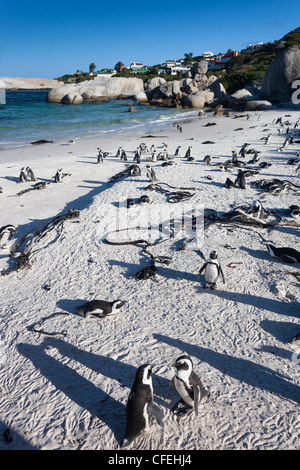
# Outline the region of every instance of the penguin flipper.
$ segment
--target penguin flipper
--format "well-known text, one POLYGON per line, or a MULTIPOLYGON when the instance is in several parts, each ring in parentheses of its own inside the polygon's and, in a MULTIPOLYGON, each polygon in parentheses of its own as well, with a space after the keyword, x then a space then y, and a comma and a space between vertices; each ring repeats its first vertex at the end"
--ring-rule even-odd
POLYGON ((194 390, 194 407, 195 415, 198 416, 198 406, 200 399, 200 390, 198 386, 195 386, 193 392, 194 390))
POLYGON ((200 277, 201 273, 203 272, 206 267, 207 263, 204 263, 204 264, 200 269, 198 273, 197 278, 200 277))
POLYGON ((172 391, 174 389, 175 385, 174 381, 174 377, 173 377, 170 382, 169 385, 169 387, 172 391))
POLYGON ((222 269, 220 265, 219 268, 222 278, 223 282, 223 284, 225 284, 225 277, 222 269))
POLYGON ((154 416, 157 422, 160 426, 162 426, 163 416, 163 412, 159 406, 157 405, 152 401, 153 402, 149 403, 147 410, 149 415, 154 416))

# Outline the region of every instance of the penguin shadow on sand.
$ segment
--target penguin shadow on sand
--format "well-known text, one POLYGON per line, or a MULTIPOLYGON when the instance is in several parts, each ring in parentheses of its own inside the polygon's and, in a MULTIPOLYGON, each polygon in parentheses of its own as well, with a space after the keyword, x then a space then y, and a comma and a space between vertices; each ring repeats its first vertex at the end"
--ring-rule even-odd
POLYGON ((80 316, 78 312, 76 311, 76 307, 83 304, 87 302, 87 300, 85 299, 61 299, 56 302, 57 307, 68 313, 78 316, 80 316))
POLYGON ((226 286, 221 288, 223 289, 218 291, 218 284, 214 290, 208 289, 204 289, 201 284, 198 288, 198 293, 204 293, 209 292, 209 294, 218 297, 223 300, 230 302, 239 303, 251 306, 261 310, 266 310, 275 313, 288 316, 295 316, 296 318, 300 318, 299 304, 285 303, 280 300, 276 300, 247 293, 233 292, 225 290, 226 286))
MULTIPOLYGON (((135 376, 137 368, 129 364, 123 363, 109 357, 82 350, 71 344, 67 343, 61 339, 53 337, 46 337, 40 345, 35 345, 20 343, 17 347, 20 354, 29 359, 32 363, 44 376, 48 380, 71 400, 90 413, 91 417, 90 424, 98 419, 110 428, 119 444, 123 440, 126 424, 126 404, 135 376), (101 389, 101 375, 112 380, 112 385, 124 388, 123 404, 101 389), (82 373, 78 373, 73 366, 68 367, 67 360, 74 361, 100 375, 96 386, 85 378, 82 373), (47 353, 47 350, 55 348, 64 359, 63 363, 47 353)), ((160 385, 166 379, 155 377, 160 385)), ((154 374, 153 387, 157 388, 154 374)), ((87 434, 90 429, 86 429, 87 434)))
MULTIPOLYGON (((160 278, 164 278, 176 280, 180 280, 195 281, 196 277, 195 274, 183 271, 180 271, 169 266, 158 263, 154 265, 156 266, 157 270, 156 274, 151 278, 159 282, 160 278)), ((149 257, 145 256, 145 260, 139 264, 127 263, 117 260, 107 260, 110 266, 119 266, 120 268, 124 268, 124 272, 122 274, 128 279, 134 278, 136 273, 146 266, 150 266, 150 262, 149 257)))
POLYGON ((200 362, 205 362, 222 373, 234 379, 271 394, 269 396, 272 400, 272 393, 284 399, 300 404, 300 400, 299 387, 293 383, 289 382, 289 378, 265 366, 255 363, 248 359, 240 358, 220 352, 196 345, 191 344, 178 339, 173 338, 163 335, 154 333, 153 336, 157 341, 167 344, 177 350, 184 351, 191 356, 197 358, 200 362))
POLYGON ((291 355, 293 354, 293 350, 291 349, 289 344, 291 341, 300 330, 300 325, 290 322, 284 322, 276 321, 264 320, 260 322, 260 327, 267 333, 277 339, 276 340, 281 342, 284 346, 281 348, 271 345, 270 346, 266 345, 260 348, 260 351, 266 352, 277 356, 286 359, 291 360, 291 355))

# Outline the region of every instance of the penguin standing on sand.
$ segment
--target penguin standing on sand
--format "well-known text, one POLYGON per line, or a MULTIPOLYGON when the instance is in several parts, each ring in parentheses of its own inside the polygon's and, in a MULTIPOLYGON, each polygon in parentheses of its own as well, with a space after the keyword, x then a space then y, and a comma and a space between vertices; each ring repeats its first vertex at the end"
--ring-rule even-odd
POLYGON ((99 148, 97 148, 98 152, 97 160, 97 164, 102 163, 103 163, 103 151, 99 148))
POLYGON ((36 179, 32 170, 30 167, 27 167, 26 169, 26 173, 30 181, 36 181, 36 179))
POLYGON ((157 181, 157 180, 154 170, 150 165, 146 165, 146 176, 153 182, 157 181))
POLYGON ((27 181, 27 177, 25 168, 23 166, 20 171, 20 173, 18 183, 23 183, 27 181))
POLYGON ((239 170, 237 177, 234 183, 235 188, 237 186, 242 189, 245 189, 246 187, 246 182, 244 172, 241 170, 239 170))
POLYGON ((192 156, 192 146, 189 146, 185 154, 184 158, 188 158, 192 156))
POLYGON ((176 149, 174 155, 175 156, 179 156, 181 151, 181 146, 179 145, 176 149))
POLYGON ((193 410, 194 410, 197 417, 198 413, 198 407, 201 401, 208 397, 209 393, 204 387, 200 379, 193 370, 193 363, 191 358, 187 355, 182 355, 171 365, 176 368, 175 375, 169 384, 171 389, 175 387, 181 398, 173 407, 172 410, 174 414, 181 415, 193 410), (179 407, 180 403, 183 407, 179 407))
POLYGON ((135 153, 135 155, 133 161, 134 161, 138 164, 142 163, 141 162, 141 152, 139 148, 138 148, 135 153))
POLYGON ((134 382, 131 389, 126 406, 126 426, 125 437, 120 447, 126 447, 138 437, 144 430, 148 431, 150 427, 150 416, 154 416, 158 424, 162 426, 163 415, 162 410, 153 402, 152 369, 153 365, 145 364, 137 369, 134 382))
POLYGON ((57 183, 61 182, 62 178, 62 169, 58 169, 54 177, 54 182, 57 183))
POLYGON ((152 153, 152 161, 156 162, 157 160, 157 152, 155 148, 154 149, 152 153))
POLYGON ((14 233, 17 231, 14 225, 7 225, 0 228, 0 248, 6 248, 9 240, 14 237, 14 233))
POLYGON ((222 276, 223 284, 225 283, 225 278, 222 269, 218 260, 218 255, 216 251, 212 251, 209 258, 204 264, 199 271, 199 272, 197 276, 199 278, 202 272, 205 271, 205 283, 203 287, 207 289, 208 285, 209 285, 211 289, 214 289, 218 279, 220 275, 222 276))

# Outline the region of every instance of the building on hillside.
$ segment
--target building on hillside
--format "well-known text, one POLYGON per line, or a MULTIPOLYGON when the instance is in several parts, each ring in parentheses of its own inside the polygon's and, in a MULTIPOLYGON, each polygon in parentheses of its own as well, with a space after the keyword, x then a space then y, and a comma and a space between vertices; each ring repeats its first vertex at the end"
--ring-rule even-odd
POLYGON ((209 60, 208 69, 210 71, 220 70, 224 69, 225 66, 224 63, 221 63, 221 60, 216 58, 210 61, 209 60))
POLYGON ((133 70, 140 69, 144 67, 142 63, 138 62, 132 62, 129 67, 129 69, 133 70))
POLYGON ((211 51, 207 51, 203 53, 202 56, 204 60, 210 60, 214 58, 215 56, 211 51))
POLYGON ((125 67, 125 65, 120 61, 115 65, 114 70, 117 72, 115 73, 120 73, 125 67))
POLYGON ((223 55, 222 54, 221 60, 220 58, 222 64, 225 64, 231 60, 232 58, 237 56, 241 54, 240 53, 239 51, 230 51, 223 55))

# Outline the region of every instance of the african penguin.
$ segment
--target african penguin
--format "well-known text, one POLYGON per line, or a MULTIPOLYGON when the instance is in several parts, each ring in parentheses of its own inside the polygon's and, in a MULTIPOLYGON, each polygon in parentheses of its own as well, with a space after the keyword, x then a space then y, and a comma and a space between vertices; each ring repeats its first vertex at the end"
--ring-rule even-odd
POLYGON ((208 396, 208 392, 204 387, 200 379, 193 370, 193 363, 191 358, 187 355, 180 355, 172 365, 175 369, 175 375, 169 384, 171 389, 175 387, 181 398, 173 407, 172 410, 174 414, 181 415, 194 409, 196 416, 198 415, 198 407, 201 401, 208 396), (183 407, 179 408, 180 403, 184 405, 183 407))
POLYGON ((19 180, 18 178, 18 183, 21 183, 26 182, 27 178, 26 172, 24 167, 22 167, 20 171, 19 180))
POLYGON ((237 177, 234 183, 234 186, 237 186, 242 189, 245 189, 246 185, 246 182, 244 172, 241 170, 239 170, 237 177))
POLYGON ((249 214, 253 217, 257 218, 261 218, 263 215, 264 210, 262 205, 260 201, 258 200, 253 200, 248 211, 248 215, 249 214))
POLYGON ((14 233, 17 231, 15 227, 12 225, 7 225, 0 228, 0 248, 6 248, 9 240, 14 237, 14 233))
POLYGON ((97 160, 97 164, 102 163, 103 163, 103 151, 99 148, 97 148, 98 152, 97 160))
POLYGON ((179 145, 176 149, 174 155, 176 156, 180 155, 181 150, 181 146, 179 145))
POLYGON ((150 416, 154 416, 158 424, 162 426, 163 415, 162 410, 153 402, 152 370, 153 366, 148 364, 144 364, 137 369, 134 382, 127 400, 126 409, 126 427, 125 436, 121 444, 121 447, 125 447, 132 443, 144 430, 148 431, 150 427, 150 416))
POLYGON ((298 218, 300 215, 300 207, 297 205, 291 205, 289 208, 290 211, 290 215, 294 218, 298 218))
POLYGON ((290 343, 290 346, 295 352, 300 353, 300 331, 292 340, 290 343))
POLYGON ((95 316, 101 318, 103 318, 107 316, 111 316, 119 312, 120 308, 125 305, 125 301, 120 300, 116 300, 112 302, 101 300, 92 300, 82 305, 75 307, 76 311, 82 316, 86 318, 90 316, 95 316))
POLYGON ((275 247, 274 245, 267 243, 267 248, 271 256, 277 258, 286 263, 292 264, 293 263, 299 263, 300 261, 300 252, 295 249, 287 247, 275 247))
POLYGON ((36 181, 36 179, 32 170, 30 167, 27 167, 26 169, 26 173, 28 177, 30 180, 31 181, 36 181))
POLYGON ((157 181, 157 180, 154 170, 150 165, 146 165, 146 175, 152 182, 157 181))
POLYGON ((218 260, 218 255, 216 251, 212 251, 209 258, 204 264, 199 271, 197 277, 200 277, 201 273, 205 270, 205 283, 203 287, 206 288, 209 284, 211 289, 214 289, 220 274, 221 274, 223 282, 224 284, 225 282, 225 278, 221 267, 218 260))

